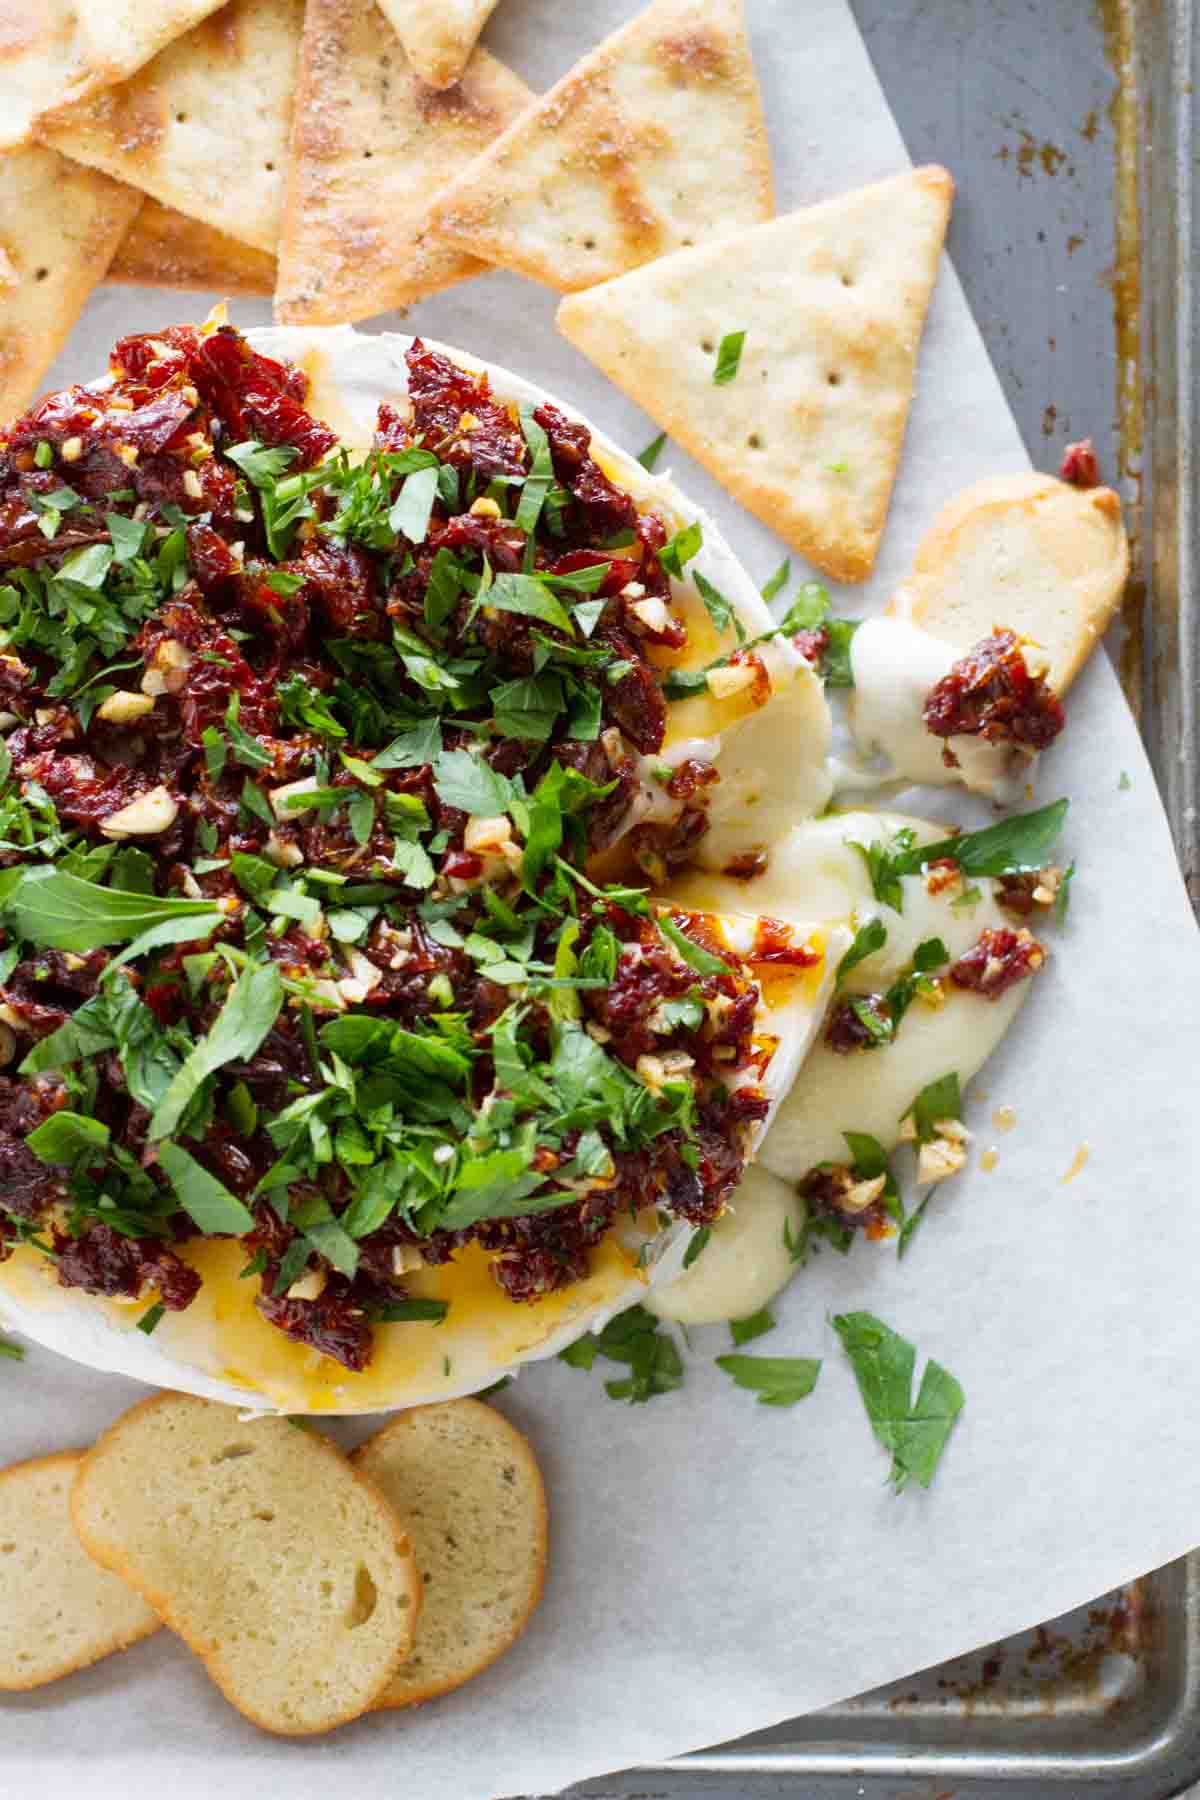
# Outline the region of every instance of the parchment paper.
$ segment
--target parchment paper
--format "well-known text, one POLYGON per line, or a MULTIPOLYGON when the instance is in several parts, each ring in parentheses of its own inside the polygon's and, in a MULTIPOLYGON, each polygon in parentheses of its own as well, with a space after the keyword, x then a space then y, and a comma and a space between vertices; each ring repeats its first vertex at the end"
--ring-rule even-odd
MULTIPOLYGON (((600 1379, 555 1363, 530 1372, 499 1403, 531 1434, 546 1467, 553 1510, 552 1564, 545 1605, 521 1645, 486 1677, 417 1713, 367 1720, 322 1743, 277 1743, 240 1721, 166 1634, 59 1687, 0 1702, 0 1792, 236 1800, 285 1790, 330 1800, 468 1800, 535 1792, 741 1734, 905 1674, 1078 1604, 1200 1542, 1200 1359, 1195 1351, 1200 1228, 1193 1178, 1200 1025, 1197 940, 1146 761, 1107 662, 1097 659, 1071 697, 1069 729, 1043 766, 1039 798, 1072 795, 1067 851, 1080 859, 1071 917, 1028 1007, 968 1108, 982 1148, 997 1103, 1018 1111, 993 1173, 972 1172, 942 1189, 906 1262, 886 1248, 820 1258, 776 1308, 782 1323, 761 1349, 826 1357, 815 1395, 790 1412, 761 1408, 711 1364, 726 1331, 697 1332, 685 1390, 636 1410, 606 1400, 600 1379), (827 1315, 845 1306, 869 1306, 959 1375, 968 1403, 931 1492, 894 1496, 827 1315), (1089 1159, 1070 1185, 1062 1179, 1084 1141, 1089 1159)), ((783 208, 895 170, 905 152, 844 0, 750 0, 783 208)), ((1026 462, 1017 434, 954 277, 945 271, 932 313, 900 485, 868 606, 881 606, 937 505, 968 480, 1026 462)), ((636 450, 657 432, 554 334, 554 297, 516 279, 491 275, 415 309, 413 325, 535 376, 636 450)), ((24 1367, 2 1373, 4 1461, 87 1440, 136 1396, 131 1384, 98 1377, 33 1348, 24 1367)), ((503 0, 488 41, 535 85, 544 85, 634 7, 635 0, 503 0)), ((114 336, 194 311, 184 299, 125 290, 98 295, 54 373, 55 382, 97 373, 114 336)), ((679 454, 671 456, 682 486, 713 511, 759 580, 775 568, 782 549, 679 454)), ((265 321, 266 306, 237 305, 239 322, 265 321)))

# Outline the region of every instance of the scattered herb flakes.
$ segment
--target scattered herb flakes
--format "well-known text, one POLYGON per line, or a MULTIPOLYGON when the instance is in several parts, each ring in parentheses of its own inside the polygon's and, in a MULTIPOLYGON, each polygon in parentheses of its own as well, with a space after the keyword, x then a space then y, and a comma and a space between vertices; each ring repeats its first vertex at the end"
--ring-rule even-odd
POLYGON ((835 980, 838 987, 852 970, 868 957, 884 947, 887 941, 887 929, 882 920, 874 918, 857 929, 851 945, 838 963, 835 980))
POLYGON ((648 472, 652 472, 667 441, 667 432, 662 432, 637 455, 637 460, 648 472))
POLYGON ((26 1351, 23 1345, 4 1338, 0 1338, 0 1357, 15 1362, 20 1362, 25 1359, 26 1351))
POLYGON ((728 1354, 715 1358, 716 1364, 732 1378, 736 1386, 757 1393, 759 1404, 774 1407, 791 1407, 811 1394, 816 1384, 822 1364, 819 1359, 796 1357, 769 1357, 753 1355, 728 1354))
POLYGON ((1127 771, 1122 770, 1119 777, 1118 784, 1119 791, 1127 791, 1133 786, 1131 778, 1127 771))
POLYGON ((683 579, 684 565, 696 555, 702 547, 703 535, 701 522, 697 520, 677 531, 659 552, 659 562, 664 571, 677 579, 683 579))
POLYGON ((791 579, 791 566, 790 559, 785 559, 761 589, 761 595, 764 601, 768 603, 780 592, 784 589, 791 579))
POLYGON ((577 1368, 592 1369, 597 1356, 629 1366, 630 1374, 625 1378, 604 1383, 609 1397, 639 1404, 683 1386, 683 1365, 674 1339, 660 1328, 658 1321, 642 1306, 636 1305, 608 1322, 599 1334, 586 1333, 560 1353, 560 1359, 577 1368))
POLYGON ((1075 873, 1075 863, 1073 860, 1062 873, 1054 900, 1054 913, 1056 924, 1061 927, 1065 924, 1070 902, 1071 886, 1075 873))
POLYGON ((911 1397, 917 1351, 913 1345, 868 1311, 835 1316, 832 1322, 850 1361, 871 1426, 879 1442, 893 1458, 889 1478, 899 1493, 911 1479, 928 1489, 964 1400, 962 1388, 952 1375, 932 1359, 927 1362, 915 1403, 911 1397))
POLYGON ((693 1233, 688 1243, 682 1262, 682 1268, 685 1270, 691 1267, 703 1253, 711 1239, 713 1229, 709 1226, 700 1226, 693 1233))
POLYGON ((718 348, 713 376, 714 385, 725 385, 733 381, 737 375, 747 334, 744 329, 723 335, 718 348))
POLYGON ((378 1323, 425 1322, 440 1324, 445 1320, 449 1311, 449 1302, 430 1298, 408 1298, 379 1304, 373 1311, 372 1317, 378 1323))
POLYGON ((158 1162, 174 1188, 179 1204, 202 1234, 225 1234, 239 1236, 254 1229, 254 1219, 248 1208, 189 1154, 174 1143, 164 1142, 158 1148, 158 1162))
POLYGON ((774 1329, 776 1322, 766 1305, 755 1313, 744 1318, 731 1320, 729 1326, 733 1343, 738 1346, 748 1343, 774 1329))
POLYGON ((918 1093, 912 1105, 902 1117, 913 1117, 918 1143, 925 1143, 937 1136, 937 1126, 940 1121, 948 1119, 961 1119, 963 1110, 959 1077, 956 1072, 951 1072, 929 1084, 918 1093))
POLYGON ((233 985, 210 1031, 196 1044, 169 1085, 150 1120, 149 1135, 152 1140, 163 1139, 173 1132, 206 1079, 227 1062, 247 1059, 256 1053, 280 1012, 284 996, 282 980, 274 964, 250 964, 233 985))
POLYGON ((136 1329, 148 1336, 153 1334, 165 1313, 166 1309, 164 1303, 158 1302, 149 1307, 137 1321, 136 1329))

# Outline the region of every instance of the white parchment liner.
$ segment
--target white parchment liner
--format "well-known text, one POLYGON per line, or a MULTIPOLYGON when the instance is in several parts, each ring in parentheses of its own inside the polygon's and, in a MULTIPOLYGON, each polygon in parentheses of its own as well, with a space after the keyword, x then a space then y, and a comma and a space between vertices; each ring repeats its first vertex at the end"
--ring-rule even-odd
MULTIPOLYGON (((967 1116, 984 1146, 995 1105, 1017 1109, 994 1172, 973 1171, 942 1190, 904 1264, 887 1248, 823 1257, 776 1308, 781 1325, 761 1349, 826 1357, 815 1395, 790 1412, 761 1408, 710 1363, 728 1334, 697 1331, 685 1390, 637 1410, 608 1402, 599 1379, 554 1363, 533 1370, 499 1402, 532 1435, 547 1472, 552 1508, 552 1565, 545 1605, 518 1649, 475 1684, 416 1713, 369 1719, 320 1744, 268 1740, 230 1711, 186 1653, 163 1636, 56 1688, 0 1699, 0 1792, 126 1800, 130 1792, 165 1791, 175 1800, 241 1799, 283 1789, 328 1800, 474 1800, 533 1793, 768 1726, 1055 1614, 1183 1552, 1200 1539, 1200 1362, 1195 1345, 1200 1228, 1193 1175, 1200 1058, 1200 954, 1149 769, 1109 665, 1099 659, 1070 696, 1068 732, 1043 763, 1038 799, 1072 795, 1065 851, 1079 860, 1070 920, 1018 1026, 981 1079, 967 1116), (895 1496, 826 1316, 845 1306, 870 1306, 961 1378, 968 1402, 932 1491, 895 1496), (1087 1165, 1069 1185, 1062 1179, 1086 1141, 1087 1165)), ((895 171, 905 152, 844 0, 749 0, 783 209, 895 171)), ((969 480, 1026 463, 1024 450, 956 280, 944 270, 922 353, 920 389, 878 572, 853 609, 881 608, 938 505, 969 480)), ((495 274, 422 304, 406 324, 532 376, 635 451, 658 430, 554 334, 554 295, 495 274)), ((86 1441, 140 1391, 37 1351, 1 1373, 3 1461, 86 1441)), ((502 0, 487 38, 534 86, 545 86, 597 37, 636 10, 635 0, 502 0)), ((200 312, 210 299, 113 289, 97 295, 50 378, 55 383, 94 375, 116 335, 200 312)), ((679 452, 668 459, 683 489, 714 513, 750 571, 765 580, 782 548, 679 452)), ((234 305, 237 323, 266 323, 266 305, 234 305)))

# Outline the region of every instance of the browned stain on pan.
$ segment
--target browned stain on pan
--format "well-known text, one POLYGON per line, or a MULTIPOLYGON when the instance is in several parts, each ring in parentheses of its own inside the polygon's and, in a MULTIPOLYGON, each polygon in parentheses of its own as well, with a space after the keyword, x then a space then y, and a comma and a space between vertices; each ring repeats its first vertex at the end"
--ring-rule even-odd
POLYGON ((1131 575, 1122 612, 1124 629, 1120 668, 1122 684, 1135 717, 1141 717, 1143 672, 1142 623, 1145 595, 1140 538, 1143 425, 1139 193, 1138 182, 1139 101, 1136 67, 1133 0, 1095 0, 1096 13, 1103 35, 1106 57, 1116 80, 1109 112, 1115 135, 1114 199, 1115 261, 1106 278, 1112 295, 1116 345, 1116 406, 1119 431, 1120 479, 1127 505, 1127 520, 1131 541, 1131 575))

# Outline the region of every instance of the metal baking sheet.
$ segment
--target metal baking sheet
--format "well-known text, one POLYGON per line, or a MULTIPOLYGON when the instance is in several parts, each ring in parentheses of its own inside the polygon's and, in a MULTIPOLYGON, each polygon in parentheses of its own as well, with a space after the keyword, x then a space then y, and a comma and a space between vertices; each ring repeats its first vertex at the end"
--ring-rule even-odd
MULTIPOLYGON (((1200 18, 1189 0, 856 0, 852 4, 914 160, 940 159, 955 171, 968 198, 953 223, 950 246, 1035 464, 1053 468, 1068 440, 1091 435, 1106 478, 1123 491, 1135 543, 1134 573, 1122 626, 1110 646, 1147 741, 1194 901, 1200 908, 1200 615, 1193 611, 1192 561, 1196 534, 1193 451, 1200 410, 1192 359, 1200 343, 1193 291, 1192 173, 1200 77, 1200 18)), ((1200 1799, 1200 1552, 1066 1618, 889 1688, 721 1748, 570 1790, 599 1800, 767 1800, 1036 1800, 1053 1793, 1111 1800, 1200 1799)))

